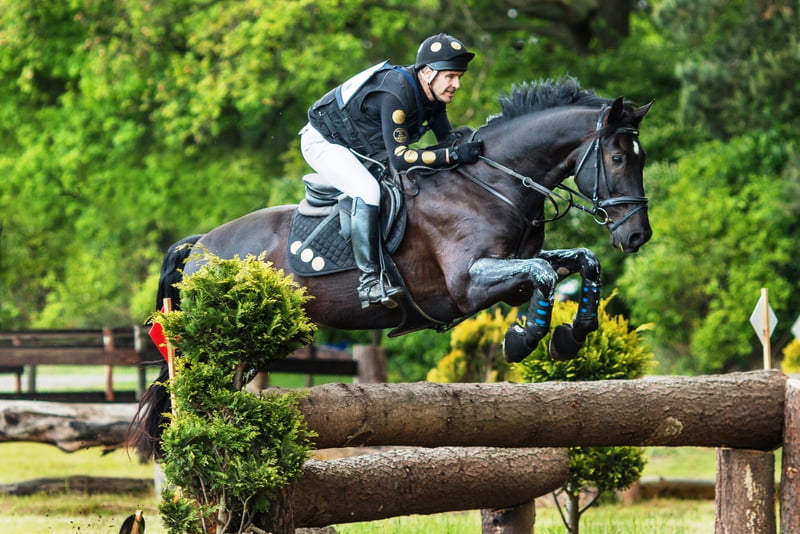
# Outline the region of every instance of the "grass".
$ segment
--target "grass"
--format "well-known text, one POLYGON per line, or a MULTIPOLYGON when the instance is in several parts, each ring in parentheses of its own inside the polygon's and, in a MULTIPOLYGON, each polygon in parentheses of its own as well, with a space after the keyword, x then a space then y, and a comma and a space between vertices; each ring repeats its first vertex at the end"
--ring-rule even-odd
MULTIPOLYGON (((146 532, 158 534, 157 505, 154 495, 86 495, 74 494, 53 496, 42 494, 20 497, 0 496, 0 515, 4 534, 21 534, 27 532, 79 532, 83 534, 117 532, 124 518, 138 509, 144 509, 147 517, 152 518, 153 530, 149 524, 146 532)), ((87 449, 71 453, 65 453, 50 445, 34 443, 0 443, 0 461, 4 467, 0 473, 0 482, 5 483, 17 482, 40 477, 65 477, 77 475, 142 478, 152 478, 154 466, 140 464, 133 455, 122 449, 103 455, 100 448, 87 449)))
MULTIPOLYGON (((116 532, 124 519, 137 509, 144 509, 148 534, 166 534, 158 518, 157 501, 153 495, 66 495, 52 496, 40 494, 26 497, 0 496, 0 519, 4 534, 39 532, 94 534, 116 532)), ((0 443, 0 461, 4 467, 0 474, 0 482, 7 483, 42 477, 82 475, 148 478, 153 474, 153 465, 142 465, 126 451, 120 449, 104 456, 97 448, 68 453, 64 453, 49 445, 27 443, 0 443)), ((585 514, 582 520, 582 533, 587 534, 603 534, 641 532, 657 532, 665 534, 698 534, 712 531, 714 523, 714 502, 661 500, 628 505, 614 504, 594 508, 585 514)), ((434 534, 480 532, 480 513, 475 511, 425 516, 413 515, 365 523, 339 525, 336 530, 341 534, 434 534)), ((685 448, 648 448, 649 462, 644 475, 689 478, 714 478, 715 449, 685 448)), ((536 533, 564 533, 564 528, 555 508, 541 506, 537 507, 536 533)))
MULTIPOLYGON (((676 534, 705 534, 714 530, 714 503, 710 501, 690 501, 664 500, 625 506, 621 505, 608 505, 592 508, 581 519, 581 534, 620 534, 643 533, 676 534)), ((480 513, 475 511, 427 516, 407 516, 379 521, 336 526, 338 534, 452 534, 477 533, 481 531, 480 513)), ((555 508, 538 506, 536 511, 535 532, 539 534, 563 534, 566 530, 555 508)))
POLYGON ((716 476, 716 449, 708 448, 685 447, 679 448, 659 447, 646 448, 647 463, 643 473, 644 477, 679 478, 713 480, 716 476))

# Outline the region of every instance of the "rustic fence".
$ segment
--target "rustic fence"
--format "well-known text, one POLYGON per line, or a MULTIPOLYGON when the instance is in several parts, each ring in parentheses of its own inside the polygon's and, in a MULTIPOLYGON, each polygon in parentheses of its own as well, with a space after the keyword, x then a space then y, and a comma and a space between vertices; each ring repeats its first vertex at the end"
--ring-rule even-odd
MULTIPOLYGON (((56 330, 21 330, 0 332, 0 373, 15 375, 15 391, 1 394, 0 398, 68 401, 74 402, 116 401, 129 402, 138 399, 148 386, 146 367, 161 364, 162 357, 148 336, 146 327, 133 326, 122 328, 56 330), (37 365, 58 365, 104 366, 105 370, 104 390, 101 395, 88 392, 40 392, 37 387, 37 365), (123 392, 114 386, 114 367, 136 367, 136 381, 135 392, 123 392)), ((363 346, 354 348, 359 354, 352 351, 310 345, 296 351, 288 358, 274 361, 270 373, 296 373, 306 375, 306 384, 311 387, 314 375, 360 376, 363 381, 373 381, 373 374, 386 371, 376 366, 375 353, 381 351, 379 347, 363 346)), ((268 383, 265 377, 259 383, 264 386, 268 383)))

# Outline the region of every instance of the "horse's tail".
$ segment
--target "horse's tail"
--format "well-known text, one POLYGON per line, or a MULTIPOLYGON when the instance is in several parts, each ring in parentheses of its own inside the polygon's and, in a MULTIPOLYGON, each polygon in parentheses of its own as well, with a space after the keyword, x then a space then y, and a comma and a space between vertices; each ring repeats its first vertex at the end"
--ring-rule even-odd
MULTIPOLYGON (((164 414, 171 411, 170 397, 164 385, 169 378, 169 374, 166 362, 163 362, 160 374, 156 380, 141 397, 137 411, 128 429, 128 444, 136 449, 141 460, 146 461, 154 457, 161 458, 160 438, 165 420, 164 414)), ((174 285, 182 279, 182 267, 192 251, 192 247, 203 235, 193 235, 174 243, 168 250, 162 262, 155 309, 160 309, 164 298, 170 298, 174 310, 180 309, 180 298, 179 291, 174 285)))

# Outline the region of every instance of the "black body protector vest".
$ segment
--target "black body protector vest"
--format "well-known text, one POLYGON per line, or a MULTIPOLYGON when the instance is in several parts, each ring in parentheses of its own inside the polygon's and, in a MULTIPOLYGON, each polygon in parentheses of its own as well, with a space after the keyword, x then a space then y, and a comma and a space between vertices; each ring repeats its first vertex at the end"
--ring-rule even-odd
POLYGON ((348 147, 365 156, 381 159, 386 150, 384 142, 380 117, 373 117, 364 112, 364 101, 371 94, 378 92, 387 92, 395 96, 405 105, 406 109, 416 109, 415 116, 406 118, 409 139, 408 145, 418 141, 429 128, 423 117, 425 113, 424 100, 416 84, 414 68, 393 66, 384 61, 352 77, 346 82, 332 90, 312 105, 308 112, 309 121, 328 141, 348 147))

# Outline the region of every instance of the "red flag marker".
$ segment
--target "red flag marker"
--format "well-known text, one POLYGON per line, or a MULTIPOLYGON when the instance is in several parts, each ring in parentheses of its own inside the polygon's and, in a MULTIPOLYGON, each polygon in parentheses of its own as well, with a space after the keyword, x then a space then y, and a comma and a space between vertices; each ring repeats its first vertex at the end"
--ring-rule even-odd
MULTIPOLYGON (((165 361, 169 361, 168 354, 168 345, 161 323, 155 322, 151 327, 149 331, 149 336, 154 342, 165 361)), ((165 307, 162 306, 160 312, 165 313, 165 307)))

